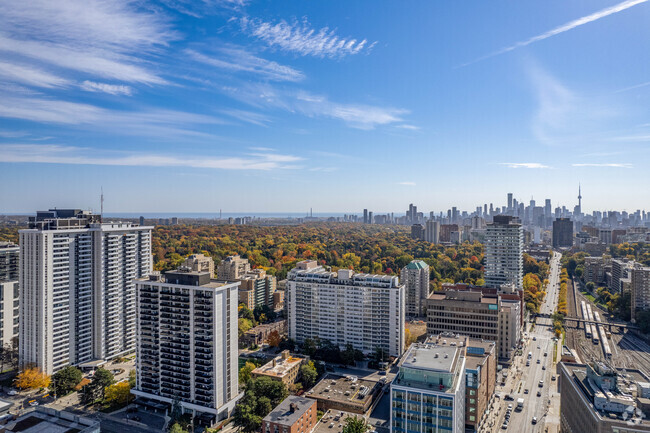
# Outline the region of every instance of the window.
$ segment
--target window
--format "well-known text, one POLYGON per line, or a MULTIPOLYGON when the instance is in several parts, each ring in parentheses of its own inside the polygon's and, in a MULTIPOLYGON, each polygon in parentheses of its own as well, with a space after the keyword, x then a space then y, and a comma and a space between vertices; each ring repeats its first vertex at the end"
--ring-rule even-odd
POLYGON ((470 415, 469 419, 471 422, 475 422, 476 421, 476 417, 474 415, 470 415))

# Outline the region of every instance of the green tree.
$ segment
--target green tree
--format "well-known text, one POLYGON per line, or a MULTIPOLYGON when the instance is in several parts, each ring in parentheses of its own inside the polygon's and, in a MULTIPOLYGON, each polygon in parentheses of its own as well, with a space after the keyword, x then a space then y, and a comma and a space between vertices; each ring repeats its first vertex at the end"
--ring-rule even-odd
POLYGON ((169 433, 188 433, 188 431, 183 428, 179 423, 174 423, 169 430, 169 433))
POLYGON ((314 365, 313 361, 309 361, 309 362, 301 366, 300 369, 301 381, 303 385, 304 389, 309 389, 315 384, 318 377, 318 373, 314 365))
POLYGON ((109 386, 105 390, 105 402, 120 405, 124 405, 130 402, 134 397, 134 395, 130 393, 131 388, 127 382, 119 382, 109 386))
POLYGON ((135 388, 136 384, 136 370, 134 369, 129 372, 129 384, 132 389, 135 388))
POLYGON ((240 304, 239 307, 239 317, 242 318, 247 319, 253 322, 255 321, 255 317, 252 311, 245 306, 244 304, 240 304))
POLYGON ((239 371, 239 383, 243 385, 247 384, 248 382, 251 378, 251 372, 257 367, 254 363, 247 361, 244 366, 243 365, 239 371))
POLYGON ((73 391, 76 386, 80 383, 83 377, 82 371, 73 366, 68 366, 53 374, 51 377, 50 389, 59 397, 66 395, 73 391))
POLYGON ((303 353, 311 357, 314 355, 317 349, 318 348, 316 343, 313 339, 309 338, 306 338, 303 343, 302 348, 303 353))
POLYGON ((105 397, 105 390, 115 382, 113 373, 101 367, 96 370, 90 383, 82 388, 81 402, 84 404, 91 404, 99 400, 103 400, 105 397))
POLYGON ((359 416, 359 417, 356 416, 352 417, 348 416, 345 420, 345 424, 342 430, 342 433, 364 433, 367 431, 368 427, 364 418, 359 416))
POLYGON ((288 391, 286 385, 281 382, 275 381, 267 377, 262 377, 249 380, 246 387, 244 396, 236 407, 233 416, 233 420, 235 424, 247 433, 255 432, 260 430, 262 420, 268 413, 288 396, 288 391))
POLYGON ((251 329, 253 325, 252 321, 246 318, 239 318, 238 321, 238 334, 240 339, 247 331, 251 329))

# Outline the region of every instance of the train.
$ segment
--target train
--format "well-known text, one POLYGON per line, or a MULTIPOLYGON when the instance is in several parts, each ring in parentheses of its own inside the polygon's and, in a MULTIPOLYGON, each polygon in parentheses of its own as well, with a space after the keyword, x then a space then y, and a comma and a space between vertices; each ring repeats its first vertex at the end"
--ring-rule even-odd
POLYGON ((610 346, 604 330, 604 326, 600 324, 599 329, 600 334, 601 332, 601 343, 603 351, 604 357, 608 360, 612 358, 612 354, 610 346))
MULTIPOLYGON (((600 340, 599 333, 601 325, 592 324, 592 342, 595 344, 599 344, 600 340)), ((593 318, 596 322, 600 322, 600 316, 598 312, 594 311, 593 314, 593 318)))
MULTIPOLYGON (((586 320, 589 320, 589 315, 587 312, 587 307, 585 303, 585 301, 580 301, 580 307, 582 311, 582 318, 586 320)), ((591 326, 589 323, 585 323, 585 337, 591 339, 591 326)))
MULTIPOLYGON (((589 320, 589 318, 585 301, 581 301, 581 311, 583 319, 588 320, 589 320)), ((584 323, 585 333, 586 338, 591 339, 592 337, 592 332, 591 325, 587 323, 584 323)))
POLYGON ((598 334, 600 338, 600 341, 605 359, 611 359, 612 355, 611 350, 605 330, 604 326, 601 322, 600 316, 598 312, 594 312, 594 317, 597 322, 600 322, 595 326, 597 326, 598 334))

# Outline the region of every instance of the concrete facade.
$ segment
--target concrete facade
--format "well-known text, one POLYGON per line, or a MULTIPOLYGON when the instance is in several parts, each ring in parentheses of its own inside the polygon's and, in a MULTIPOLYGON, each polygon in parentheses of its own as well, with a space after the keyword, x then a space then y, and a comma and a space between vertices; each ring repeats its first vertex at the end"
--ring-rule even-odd
POLYGON ((33 364, 49 375, 68 365, 77 365, 96 360, 107 360, 135 351, 135 292, 134 279, 148 275, 152 268, 151 245, 151 227, 143 227, 126 223, 101 223, 99 216, 78 210, 52 210, 38 213, 31 221, 29 229, 20 230, 20 342, 19 351, 21 365, 33 364))
POLYGON ((405 300, 404 287, 396 276, 359 274, 341 268, 336 274, 312 261, 301 261, 289 272, 285 297, 288 315, 288 332, 290 337, 300 344, 308 339, 328 340, 343 349, 349 344, 367 354, 372 353, 379 347, 391 356, 400 356, 404 347, 405 317, 405 300))
POLYGON ((137 329, 136 386, 132 393, 138 396, 169 403, 177 397, 184 411, 208 414, 218 419, 223 419, 229 416, 238 397, 238 326, 237 282, 221 282, 210 278, 209 273, 180 269, 163 275, 157 274, 136 281, 138 318, 137 329))

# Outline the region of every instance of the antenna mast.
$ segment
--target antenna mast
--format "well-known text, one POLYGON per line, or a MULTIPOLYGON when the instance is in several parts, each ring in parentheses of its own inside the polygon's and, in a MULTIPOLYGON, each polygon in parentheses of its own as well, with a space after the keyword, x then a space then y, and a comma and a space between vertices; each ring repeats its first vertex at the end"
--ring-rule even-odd
POLYGON ((100 209, 100 221, 104 222, 103 221, 103 210, 104 200, 103 189, 103 185, 101 188, 100 209))

